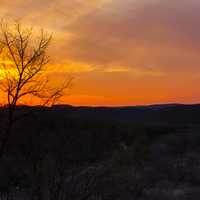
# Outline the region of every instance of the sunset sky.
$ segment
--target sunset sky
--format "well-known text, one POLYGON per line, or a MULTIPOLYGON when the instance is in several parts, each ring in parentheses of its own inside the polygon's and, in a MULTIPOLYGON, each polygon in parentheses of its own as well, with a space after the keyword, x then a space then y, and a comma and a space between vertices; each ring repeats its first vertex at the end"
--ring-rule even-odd
POLYGON ((53 34, 53 40, 49 50, 51 58, 50 69, 49 74, 55 81, 64 79, 69 76, 74 77, 73 85, 68 94, 62 101, 62 103, 77 105, 104 105, 108 106, 131 105, 178 102, 181 103, 200 103, 200 0, 14 0, 10 1, 6 0, 0 0, 0 18, 19 20, 25 25, 32 26, 36 29, 43 28, 53 34))

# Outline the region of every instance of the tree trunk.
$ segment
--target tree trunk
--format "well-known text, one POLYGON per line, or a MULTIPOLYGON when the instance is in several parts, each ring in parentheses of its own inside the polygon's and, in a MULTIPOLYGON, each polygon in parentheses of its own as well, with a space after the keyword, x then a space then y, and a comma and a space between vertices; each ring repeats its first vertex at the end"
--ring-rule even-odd
POLYGON ((6 148, 7 145, 10 137, 11 135, 13 123, 13 109, 11 108, 7 108, 10 110, 8 110, 9 114, 8 112, 9 117, 8 115, 8 120, 4 134, 2 138, 0 149, 0 163, 3 158, 6 148))

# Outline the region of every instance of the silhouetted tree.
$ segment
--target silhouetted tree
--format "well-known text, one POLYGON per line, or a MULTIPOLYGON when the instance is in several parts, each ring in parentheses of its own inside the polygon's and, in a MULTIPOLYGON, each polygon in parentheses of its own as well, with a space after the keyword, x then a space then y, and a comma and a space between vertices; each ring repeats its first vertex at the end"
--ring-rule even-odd
POLYGON ((41 106, 50 105, 56 101, 62 96, 65 89, 69 87, 71 80, 67 80, 62 84, 57 87, 51 87, 45 74, 46 66, 49 61, 49 58, 47 54, 47 50, 49 46, 52 36, 46 33, 42 29, 38 35, 34 35, 32 29, 33 28, 26 28, 22 27, 20 23, 16 23, 12 26, 10 26, 6 23, 2 22, 0 25, 1 30, 0 41, 1 59, 4 59, 1 63, 1 74, 0 72, 1 79, 0 88, 2 92, 6 94, 7 101, 6 102, 8 113, 7 127, 2 137, 2 140, 0 148, 0 160, 4 153, 6 145, 10 137, 12 128, 14 123, 17 119, 14 114, 16 110, 16 107, 21 101, 25 97, 34 97, 38 98, 42 100, 41 106))

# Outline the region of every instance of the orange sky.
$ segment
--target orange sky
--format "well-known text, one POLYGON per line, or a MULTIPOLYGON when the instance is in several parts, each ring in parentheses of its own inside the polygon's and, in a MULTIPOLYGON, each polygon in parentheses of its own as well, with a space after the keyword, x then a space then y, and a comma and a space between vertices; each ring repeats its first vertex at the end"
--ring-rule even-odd
POLYGON ((32 26, 36 29, 41 27, 54 34, 50 50, 51 61, 49 71, 50 77, 55 81, 64 79, 69 75, 74 77, 73 87, 66 94, 61 103, 77 105, 130 105, 179 102, 180 103, 196 103, 200 102, 200 58, 199 54, 200 44, 200 28, 199 24, 200 12, 200 1, 196 0, 94 0, 56 0, 52 1, 48 0, 18 0, 12 1, 0 0, 0 17, 20 20, 23 24, 32 26))

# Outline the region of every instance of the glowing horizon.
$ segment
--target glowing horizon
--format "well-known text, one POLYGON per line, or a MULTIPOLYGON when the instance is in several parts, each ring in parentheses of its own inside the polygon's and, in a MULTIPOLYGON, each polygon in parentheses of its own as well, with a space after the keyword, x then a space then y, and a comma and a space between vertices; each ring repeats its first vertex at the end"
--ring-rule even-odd
MULTIPOLYGON (((200 42, 199 16, 200 2, 197 0, 171 0, 169 1, 159 0, 71 0, 71 1, 59 0, 52 1, 46 0, 41 1, 19 0, 12 1, 0 0, 0 18, 19 20, 23 25, 32 26, 36 30, 41 27, 53 34, 53 40, 48 52, 51 58, 47 72, 54 82, 62 80, 68 76, 74 77, 73 86, 62 99, 60 103, 75 105, 102 106, 122 106, 164 103, 200 103, 200 90, 197 85, 200 85, 200 58, 199 54, 200 42)), ((36 102, 31 102, 27 104, 36 104, 36 102)))

